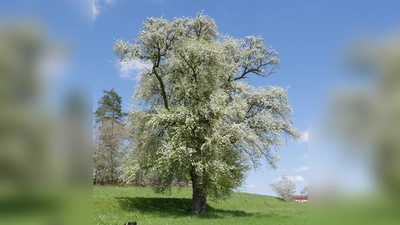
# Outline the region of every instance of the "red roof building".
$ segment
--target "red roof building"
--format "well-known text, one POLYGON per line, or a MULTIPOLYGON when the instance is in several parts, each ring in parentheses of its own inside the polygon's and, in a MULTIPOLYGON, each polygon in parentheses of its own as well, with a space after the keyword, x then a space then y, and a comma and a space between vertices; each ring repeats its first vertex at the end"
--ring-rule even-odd
POLYGON ((302 202, 308 202, 308 196, 298 195, 291 195, 290 198, 295 201, 302 202))

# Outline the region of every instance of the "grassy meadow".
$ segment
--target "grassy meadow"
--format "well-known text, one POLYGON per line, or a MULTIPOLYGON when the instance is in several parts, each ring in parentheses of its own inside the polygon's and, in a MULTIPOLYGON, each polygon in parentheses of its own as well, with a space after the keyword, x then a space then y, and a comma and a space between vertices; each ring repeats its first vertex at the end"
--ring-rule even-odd
POLYGON ((200 216, 190 214, 191 204, 191 188, 182 188, 180 192, 174 188, 172 195, 162 195, 153 193, 152 188, 142 187, 124 187, 102 186, 93 186, 93 224, 122 225, 126 222, 131 221, 137 221, 139 225, 145 225, 149 224, 158 225, 184 225, 211 224, 220 225, 248 224, 261 225, 270 224, 277 225, 290 224, 301 225, 307 223, 308 213, 308 203, 303 203, 291 201, 283 201, 275 197, 243 193, 233 193, 232 197, 225 201, 215 201, 208 199, 206 211, 206 215, 200 216))

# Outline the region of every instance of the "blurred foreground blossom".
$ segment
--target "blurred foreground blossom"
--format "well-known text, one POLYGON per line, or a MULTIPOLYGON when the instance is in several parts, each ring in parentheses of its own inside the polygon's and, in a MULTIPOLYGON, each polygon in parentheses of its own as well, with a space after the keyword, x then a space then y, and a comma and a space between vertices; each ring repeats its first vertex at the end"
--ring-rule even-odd
MULTIPOLYGON (((0 224, 87 224, 91 222, 91 147, 91 121, 89 109, 92 105, 87 101, 88 97, 72 85, 65 93, 53 92, 60 88, 52 86, 52 78, 42 73, 49 72, 43 65, 48 65, 49 59, 66 55, 65 49, 53 45, 54 41, 49 39, 41 23, 11 20, 0 22, 0 224)), ((64 58, 59 60, 68 60, 64 58)))
POLYGON ((310 206, 311 212, 310 220, 315 224, 399 224, 400 220, 400 36, 396 35, 377 41, 363 41, 358 43, 353 50, 350 58, 351 64, 356 71, 362 74, 363 82, 345 87, 337 87, 329 104, 324 123, 324 129, 315 129, 310 136, 326 136, 331 140, 321 139, 312 141, 310 145, 311 151, 310 156, 315 153, 316 159, 311 156, 310 163, 311 171, 327 166, 322 173, 311 173, 312 183, 310 206))

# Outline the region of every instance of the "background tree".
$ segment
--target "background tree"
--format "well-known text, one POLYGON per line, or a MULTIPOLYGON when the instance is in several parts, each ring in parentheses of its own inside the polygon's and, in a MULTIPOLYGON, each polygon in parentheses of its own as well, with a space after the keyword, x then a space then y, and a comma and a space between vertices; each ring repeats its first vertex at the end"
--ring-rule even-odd
POLYGON ((116 182, 118 175, 117 170, 119 163, 118 158, 124 145, 124 124, 123 120, 124 116, 121 106, 122 101, 120 96, 112 89, 108 91, 103 89, 104 94, 98 102, 99 106, 94 113, 96 125, 95 124, 94 140, 94 152, 93 156, 94 168, 94 178, 96 184, 108 184, 111 182, 116 182))
POLYGON ((135 90, 134 98, 138 104, 130 109, 129 114, 130 129, 133 133, 131 152, 124 160, 121 177, 126 181, 134 181, 145 172, 151 179, 151 184, 156 192, 170 192, 173 179, 189 174, 193 185, 192 214, 205 214, 207 197, 224 198, 230 195, 231 189, 242 185, 245 178, 244 173, 251 166, 257 167, 261 165, 259 160, 263 157, 272 168, 276 168, 279 160, 276 147, 282 144, 282 134, 286 134, 290 137, 297 138, 298 134, 292 123, 291 117, 292 111, 288 103, 287 91, 279 87, 271 86, 255 88, 245 81, 252 74, 267 78, 279 64, 278 53, 264 45, 261 37, 248 36, 243 39, 236 39, 226 35, 219 35, 214 20, 200 13, 194 18, 176 18, 171 21, 161 18, 148 18, 143 22, 143 27, 134 43, 117 40, 113 46, 115 53, 124 61, 138 59, 151 66, 142 70, 139 76, 140 81, 135 90))
POLYGON ((305 186, 301 192, 299 193, 304 196, 308 196, 308 186, 305 186))
POLYGON ((290 180, 290 178, 285 175, 281 178, 279 178, 278 182, 270 185, 272 189, 281 199, 286 200, 293 194, 296 192, 296 187, 294 183, 290 180))

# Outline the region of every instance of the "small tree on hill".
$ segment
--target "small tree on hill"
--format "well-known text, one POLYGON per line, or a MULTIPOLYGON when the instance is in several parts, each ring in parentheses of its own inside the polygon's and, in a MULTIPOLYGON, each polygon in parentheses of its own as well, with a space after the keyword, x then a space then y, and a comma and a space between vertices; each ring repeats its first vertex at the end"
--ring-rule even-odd
POLYGON ((285 175, 281 178, 279 178, 278 182, 270 185, 272 189, 281 199, 286 200, 290 198, 290 196, 296 192, 296 187, 294 183, 292 182, 290 178, 285 175))
POLYGON ((308 196, 308 186, 305 186, 301 192, 299 193, 304 196, 308 196))

